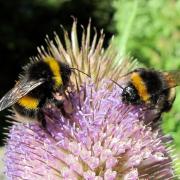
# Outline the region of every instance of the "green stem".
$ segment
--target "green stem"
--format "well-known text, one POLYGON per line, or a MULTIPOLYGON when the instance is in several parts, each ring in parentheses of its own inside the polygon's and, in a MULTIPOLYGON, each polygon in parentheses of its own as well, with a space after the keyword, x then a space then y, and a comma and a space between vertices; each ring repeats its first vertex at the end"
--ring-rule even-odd
POLYGON ((121 51, 120 57, 121 55, 121 57, 125 55, 127 50, 127 43, 130 36, 130 33, 133 29, 133 23, 135 19, 137 13, 138 5, 138 0, 134 0, 134 5, 133 3, 132 9, 130 9, 128 10, 132 12, 127 20, 127 25, 125 27, 121 37, 122 37, 122 38, 118 46, 118 49, 122 50, 121 51))

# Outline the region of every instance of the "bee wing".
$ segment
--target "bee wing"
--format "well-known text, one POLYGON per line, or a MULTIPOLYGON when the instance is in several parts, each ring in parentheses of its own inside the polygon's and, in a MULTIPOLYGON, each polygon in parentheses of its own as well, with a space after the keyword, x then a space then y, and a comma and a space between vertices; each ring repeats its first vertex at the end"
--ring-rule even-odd
POLYGON ((14 104, 21 98, 34 89, 40 85, 44 82, 43 79, 41 79, 37 81, 30 81, 25 78, 23 79, 22 79, 16 83, 15 87, 5 94, 0 101, 0 111, 4 110, 4 109, 13 105, 14 104))
POLYGON ((152 95, 156 94, 154 95, 160 95, 163 91, 169 89, 177 87, 175 86, 180 86, 180 71, 170 71, 166 72, 159 72, 162 73, 168 83, 168 86, 160 91, 158 91, 152 95))
POLYGON ((169 73, 173 76, 174 80, 175 78, 176 86, 180 86, 180 71, 174 71, 169 73))
POLYGON ((163 73, 169 85, 169 88, 172 88, 180 85, 180 71, 172 71, 168 72, 165 72, 163 73))

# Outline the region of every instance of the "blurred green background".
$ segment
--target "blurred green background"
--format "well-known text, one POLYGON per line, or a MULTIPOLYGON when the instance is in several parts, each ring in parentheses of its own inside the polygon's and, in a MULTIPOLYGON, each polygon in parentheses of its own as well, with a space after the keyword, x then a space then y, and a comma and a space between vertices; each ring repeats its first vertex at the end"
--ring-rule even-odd
MULTIPOLYGON (((136 58, 142 63, 149 67, 161 70, 180 70, 180 1, 172 0, 139 0, 135 1, 129 0, 114 0, 113 6, 115 9, 114 20, 114 24, 116 31, 116 42, 119 48, 122 47, 122 55, 129 53, 136 58)), ((176 99, 172 109, 169 113, 164 114, 162 126, 165 133, 170 133, 174 139, 175 146, 178 152, 180 151, 180 89, 178 86, 176 99)))
MULTIPOLYGON (((104 29, 106 36, 106 45, 114 33, 116 46, 121 50, 122 55, 129 54, 147 66, 162 70, 170 70, 175 69, 180 70, 180 1, 176 0, 90 0, 35 0, 31 1, 25 0, 17 0, 13 1, 7 0, 5 1, 0 1, 0 81, 0 97, 14 85, 16 78, 21 70, 22 65, 26 64, 30 56, 37 55, 36 47, 40 45, 44 45, 44 38, 47 33, 52 39, 54 30, 61 36, 60 25, 61 23, 66 29, 70 30, 73 20, 71 17, 72 15, 78 19, 79 24, 87 25, 90 16, 92 20, 92 25, 97 27, 97 30, 104 29)), ((180 151, 180 88, 177 88, 177 97, 171 112, 164 115, 164 119, 162 125, 164 132, 169 133, 173 136, 176 149, 180 151)), ((0 120, 0 145, 3 145, 4 133, 3 127, 9 125, 5 120, 6 110, 0 113, 1 122, 0 120)))

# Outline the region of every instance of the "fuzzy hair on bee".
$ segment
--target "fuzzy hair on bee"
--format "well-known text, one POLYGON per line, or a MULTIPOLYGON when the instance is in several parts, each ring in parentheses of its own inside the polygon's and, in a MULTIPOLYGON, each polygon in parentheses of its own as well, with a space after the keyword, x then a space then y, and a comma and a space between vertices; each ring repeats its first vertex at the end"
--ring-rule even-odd
MULTIPOLYGON (((13 106, 14 110, 19 114, 23 116, 33 118, 37 117, 38 118, 42 116, 41 111, 42 108, 48 100, 54 99, 53 94, 57 92, 63 94, 69 83, 72 70, 67 64, 60 62, 50 56, 47 56, 42 59, 36 60, 31 62, 23 68, 24 70, 22 74, 20 75, 19 79, 13 88, 8 92, 4 95, 0 101, 0 111, 1 111, 8 107, 13 106)), ((46 122, 42 122, 44 127, 46 122)), ((41 117, 40 120, 44 121, 41 117)))
POLYGON ((176 96, 175 87, 180 85, 180 71, 162 72, 155 70, 143 68, 139 68, 130 72, 122 77, 122 78, 126 79, 126 83, 125 86, 120 86, 117 82, 113 81, 114 82, 122 89, 122 95, 121 93, 122 101, 128 104, 138 105, 143 104, 144 104, 151 108, 156 109, 157 114, 157 118, 159 118, 163 112, 167 112, 171 109, 176 96))

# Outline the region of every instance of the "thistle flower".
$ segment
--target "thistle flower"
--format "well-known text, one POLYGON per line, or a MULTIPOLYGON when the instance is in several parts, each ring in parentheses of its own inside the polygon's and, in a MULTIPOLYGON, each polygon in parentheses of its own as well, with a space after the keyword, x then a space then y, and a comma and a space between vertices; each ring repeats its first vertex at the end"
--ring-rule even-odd
MULTIPOLYGON (((105 51, 103 48, 104 35, 102 31, 98 40, 96 31, 91 44, 90 41, 90 22, 86 32, 83 28, 82 38, 80 48, 77 39, 77 24, 75 20, 72 27, 71 38, 69 38, 67 33, 64 29, 65 41, 65 48, 56 34, 55 37, 55 43, 47 37, 47 41, 50 55, 54 57, 58 60, 66 62, 72 66, 77 68, 86 73, 90 74, 92 78, 87 78, 87 76, 82 74, 73 74, 71 81, 73 81, 68 91, 68 98, 64 100, 65 107, 65 111, 69 113, 69 117, 63 116, 58 108, 50 103, 43 109, 47 126, 45 131, 37 121, 25 123, 15 122, 9 133, 6 148, 5 165, 6 163, 6 174, 9 179, 35 179, 42 180, 47 179, 54 180, 62 179, 73 180, 78 179, 95 180, 99 180, 103 179, 107 180, 122 179, 132 180, 139 179, 172 179, 174 176, 172 165, 172 160, 168 154, 168 151, 162 141, 162 137, 157 129, 153 130, 150 126, 145 125, 144 114, 140 107, 128 105, 124 104, 121 100, 121 90, 108 79, 113 79, 120 81, 119 77, 133 67, 133 64, 126 60, 121 60, 118 65, 115 61, 118 57, 118 53, 113 47, 112 42, 105 51)), ((39 50, 39 56, 43 56, 49 55, 42 46, 39 50)), ((14 119, 21 121, 20 117, 15 116, 14 119)))

